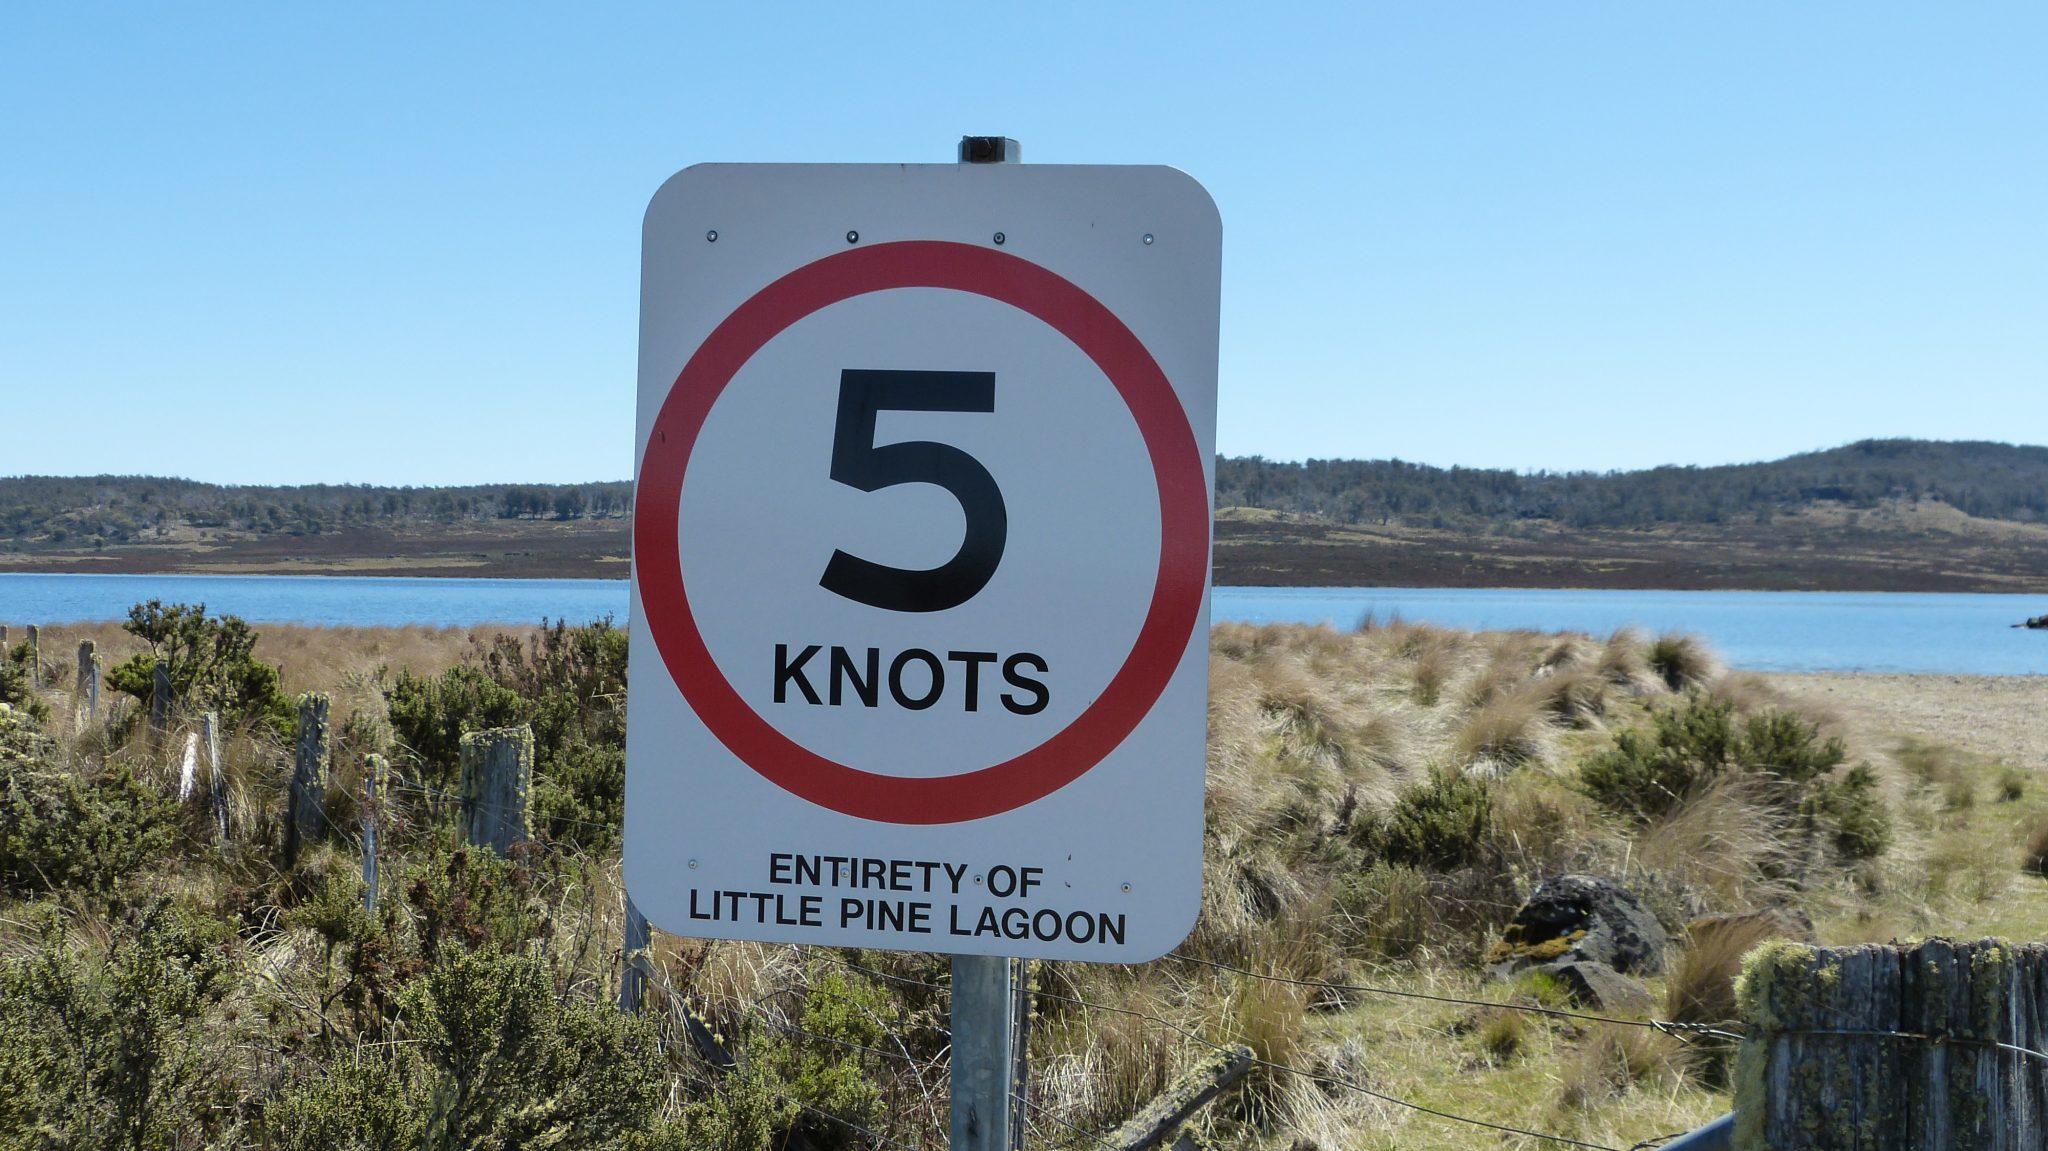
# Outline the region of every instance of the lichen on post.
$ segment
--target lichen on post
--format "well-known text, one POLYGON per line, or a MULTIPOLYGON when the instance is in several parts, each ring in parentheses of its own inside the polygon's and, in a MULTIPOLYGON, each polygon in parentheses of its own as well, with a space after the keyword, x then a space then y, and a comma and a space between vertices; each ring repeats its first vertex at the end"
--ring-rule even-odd
POLYGON ((509 728, 490 729, 463 734, 461 741, 461 802, 467 841, 474 846, 488 846, 498 857, 507 856, 514 845, 527 842, 531 838, 530 791, 535 742, 530 727, 523 725, 509 728))
POLYGON ((329 774, 331 751, 329 719, 330 697, 324 693, 306 693, 298 699, 298 727, 294 770, 289 793, 290 810, 286 828, 286 865, 294 863, 303 844, 320 836, 325 820, 323 805, 329 774))
POLYGON ((100 662, 94 639, 85 639, 79 643, 76 673, 76 689, 73 703, 74 713, 79 717, 78 726, 97 720, 100 673, 100 662))
POLYGON ((1937 938, 1910 947, 1876 946, 1830 949, 1783 942, 1767 944, 1750 955, 1736 990, 1747 1034, 1737 1055, 1735 1148, 1742 1149, 1913 1151, 2038 1148, 2048 1139, 2048 1063, 2010 1048, 2041 1049, 2048 1034, 2048 948, 2034 943, 2016 948, 1991 939, 1966 944, 1937 938))

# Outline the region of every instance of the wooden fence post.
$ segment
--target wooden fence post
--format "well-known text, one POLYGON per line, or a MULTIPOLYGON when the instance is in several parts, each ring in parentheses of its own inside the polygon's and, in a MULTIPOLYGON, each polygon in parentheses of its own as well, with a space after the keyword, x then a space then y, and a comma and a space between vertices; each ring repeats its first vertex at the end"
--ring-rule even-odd
POLYGON ((26 626, 26 636, 30 654, 31 686, 39 690, 43 685, 43 676, 40 655, 40 629, 38 625, 32 624, 26 626))
POLYGON ((2048 1059, 2036 1054, 2048 1045, 2048 945, 1933 940, 1909 947, 1894 945, 1833 949, 1781 942, 1763 945, 1747 959, 1737 994, 1746 1034, 1737 1055, 1734 1147, 1762 1151, 2010 1151, 2048 1146, 2048 1059))
POLYGON ((530 837, 529 799, 534 750, 533 733, 528 725, 509 728, 491 729, 463 734, 460 746, 461 773, 460 788, 463 817, 467 841, 474 846, 488 846, 497 856, 507 857, 514 845, 527 842, 530 837))
POLYGON ((202 717, 202 738, 207 750, 210 794, 219 843, 224 846, 228 838, 228 815, 226 781, 220 750, 217 712, 207 711, 202 717))
POLYGON ((298 728, 294 772, 290 785, 285 852, 287 866, 294 864, 304 843, 320 836, 324 820, 323 806, 330 762, 329 697, 326 693, 305 693, 298 700, 298 728))
POLYGON ((154 735, 162 736, 168 728, 173 688, 167 664, 160 660, 154 665, 151 698, 151 715, 150 726, 154 735))
POLYGON ((101 668, 95 641, 88 639, 80 642, 78 650, 77 685, 74 701, 74 714, 82 717, 85 723, 97 722, 101 668))
POLYGON ((0 650, 4 650, 9 638, 9 630, 8 626, 4 624, 0 624, 0 650))
POLYGON ((365 798, 362 811, 363 853, 362 872, 365 887, 364 904, 366 912, 375 913, 378 900, 377 842, 382 784, 387 768, 387 761, 382 755, 372 754, 365 758, 365 798))
POLYGON ((1161 1146, 1198 1110, 1244 1076, 1256 1059, 1251 1048, 1239 1045, 1219 1050, 1170 1085, 1108 1138, 1107 1143, 1119 1151, 1144 1151, 1161 1146))

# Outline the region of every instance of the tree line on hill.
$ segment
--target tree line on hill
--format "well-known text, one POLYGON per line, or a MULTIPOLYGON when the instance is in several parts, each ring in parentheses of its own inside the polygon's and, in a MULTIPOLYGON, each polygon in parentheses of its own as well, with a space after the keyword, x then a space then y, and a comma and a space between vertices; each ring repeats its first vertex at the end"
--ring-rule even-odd
POLYGON ((1638 528, 1661 524, 1768 523, 1774 516, 1824 502, 1869 509, 1887 501, 1938 501, 1980 518, 2048 523, 2048 447, 1893 439, 1864 441, 1769 462, 1709 467, 1663 467, 1631 472, 1521 473, 1503 470, 1431 466, 1395 460, 1315 460, 1277 463, 1256 456, 1218 458, 1217 506, 1263 509, 1311 516, 1340 523, 1468 528, 1526 521, 1550 521, 1576 528, 1638 528))
MULTIPOLYGON (((1217 458, 1217 505, 1301 514, 1339 523, 1471 529, 1542 520, 1576 528, 1637 528, 1663 524, 1768 523, 1772 517, 1824 501, 1865 509, 1890 501, 1938 501, 1980 518, 2048 523, 2048 447, 1892 439, 1866 441, 1769 462, 1711 467, 1663 467, 1631 472, 1535 472, 1425 465, 1397 460, 1271 461, 1258 456, 1217 458)), ((153 477, 0 477, 0 545, 91 546, 148 540, 180 527, 301 536, 371 527, 425 527, 491 520, 567 521, 626 517, 632 510, 630 482, 412 487, 359 485, 227 486, 153 477)))
POLYGON ((271 534, 308 535, 370 527, 426 526, 495 519, 567 520, 615 518, 630 514, 633 485, 625 481, 561 485, 478 485, 455 487, 393 487, 366 485, 222 486, 180 479, 132 476, 56 477, 0 477, 0 540, 63 545, 127 543, 157 537, 179 527, 271 534))

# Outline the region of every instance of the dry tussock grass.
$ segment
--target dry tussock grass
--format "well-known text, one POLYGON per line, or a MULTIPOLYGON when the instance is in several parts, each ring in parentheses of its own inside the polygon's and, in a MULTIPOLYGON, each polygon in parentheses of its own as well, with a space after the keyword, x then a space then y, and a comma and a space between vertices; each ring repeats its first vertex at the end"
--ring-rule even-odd
POLYGON ((1646 694, 1663 690, 1663 685, 1650 669, 1645 657, 1647 645, 1640 633, 1628 628, 1621 628, 1613 632, 1602 646, 1596 665, 1600 674, 1615 686, 1633 694, 1646 694))
POLYGON ((1787 838, 1782 819, 1772 806, 1769 781, 1733 774, 1721 776, 1683 801, 1666 816, 1643 830, 1633 847, 1643 870, 1677 880, 1703 902, 1700 909, 1743 909, 1783 901, 1790 893, 1787 880, 1798 857, 1797 845, 1787 838))

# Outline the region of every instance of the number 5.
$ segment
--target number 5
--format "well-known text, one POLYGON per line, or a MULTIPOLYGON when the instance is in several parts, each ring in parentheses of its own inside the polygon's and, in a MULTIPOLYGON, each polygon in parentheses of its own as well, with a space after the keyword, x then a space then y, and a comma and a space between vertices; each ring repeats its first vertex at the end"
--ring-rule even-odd
POLYGON ((947 489, 961 503, 966 526, 958 553, 945 564, 929 569, 907 569, 875 563, 835 549, 819 582, 825 589, 863 604, 899 612, 937 612, 961 605, 983 590, 1000 563, 1007 539, 1007 509, 995 480, 981 463, 957 447, 930 441, 873 444, 878 411, 993 412, 994 373, 974 372, 846 369, 842 373, 829 478, 867 492, 903 483, 931 483, 947 489))

